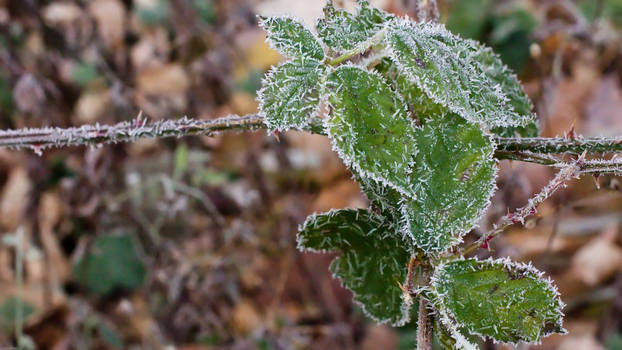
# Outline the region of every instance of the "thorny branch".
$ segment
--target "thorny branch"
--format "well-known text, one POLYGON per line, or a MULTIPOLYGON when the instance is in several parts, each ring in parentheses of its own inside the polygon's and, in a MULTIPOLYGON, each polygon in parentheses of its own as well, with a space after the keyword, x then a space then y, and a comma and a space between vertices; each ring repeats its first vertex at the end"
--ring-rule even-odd
MULTIPOLYGON (((11 130, 0 130, 0 147, 7 147, 15 149, 26 148, 34 151, 39 155, 44 149, 86 145, 101 145, 111 143, 131 142, 144 138, 182 137, 193 135, 213 136, 228 131, 254 131, 267 129, 261 115, 231 116, 210 120, 198 120, 185 117, 177 120, 163 120, 151 122, 139 115, 136 119, 112 125, 87 125, 79 127, 63 128, 52 127, 48 128, 35 128, 11 130)), ((622 152, 622 137, 610 138, 577 138, 573 139, 561 138, 495 138, 498 148, 494 156, 500 160, 508 159, 557 167, 563 167, 567 163, 558 155, 565 154, 580 154, 584 152, 599 155, 606 153, 622 152)), ((622 160, 598 160, 585 160, 581 173, 602 174, 622 174, 622 160)), ((321 120, 315 118, 304 130, 312 133, 325 135, 321 120)))
POLYGON ((589 153, 597 153, 618 152, 622 152, 622 137, 604 138, 585 138, 581 137, 567 138, 497 138, 498 148, 501 151, 516 152, 526 152, 550 154, 557 154, 568 153, 580 155, 585 151, 589 153))
POLYGON ((474 243, 464 248, 460 255, 466 255, 483 246, 485 247, 491 239, 497 236, 510 226, 517 223, 524 224, 527 217, 533 215, 537 212, 537 207, 541 204, 554 193, 561 188, 565 187, 568 181, 574 178, 578 178, 583 173, 590 167, 590 161, 585 161, 585 153, 575 161, 565 165, 549 183, 534 197, 529 200, 527 204, 513 213, 509 213, 501 218, 500 222, 496 224, 492 230, 484 234, 474 243))

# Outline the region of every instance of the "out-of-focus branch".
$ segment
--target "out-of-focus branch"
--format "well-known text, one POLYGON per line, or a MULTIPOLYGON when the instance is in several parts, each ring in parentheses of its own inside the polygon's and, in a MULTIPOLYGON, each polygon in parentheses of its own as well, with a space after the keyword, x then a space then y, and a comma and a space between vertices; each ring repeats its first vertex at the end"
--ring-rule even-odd
POLYGON ((434 22, 434 23, 438 22, 440 16, 438 8, 437 0, 418 0, 416 4, 417 20, 421 22, 434 22))

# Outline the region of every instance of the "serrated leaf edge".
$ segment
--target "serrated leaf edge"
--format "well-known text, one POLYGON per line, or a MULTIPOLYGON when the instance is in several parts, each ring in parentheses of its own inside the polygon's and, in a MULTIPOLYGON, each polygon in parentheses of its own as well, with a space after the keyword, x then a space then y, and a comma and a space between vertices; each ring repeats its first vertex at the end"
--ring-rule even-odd
MULTIPOLYGON (((337 53, 354 52, 362 51, 366 48, 376 45, 383 41, 384 37, 386 33, 387 25, 391 20, 386 21, 379 30, 366 40, 358 44, 350 50, 343 48, 331 48, 329 49, 337 53), (384 32, 381 35, 380 32, 384 32)), ((332 0, 326 0, 324 7, 325 9, 328 5, 332 6, 335 11, 342 11, 347 12, 353 15, 357 18, 360 16, 365 4, 368 7, 372 7, 368 0, 357 0, 357 4, 355 9, 355 13, 352 13, 343 9, 335 8, 332 0)), ((324 19, 324 16, 316 19, 314 24, 317 29, 319 24, 324 19)), ((374 8, 388 15, 393 16, 379 8, 374 8)), ((319 40, 324 46, 326 46, 320 38, 319 40)))
MULTIPOLYGON (((485 340, 488 338, 492 339, 495 344, 507 344, 517 346, 521 344, 540 345, 543 339, 550 335, 557 333, 553 331, 541 334, 538 341, 528 342, 521 340, 518 342, 508 342, 500 341, 491 336, 482 334, 471 330, 463 324, 457 321, 455 317, 447 307, 445 307, 442 301, 442 295, 439 294, 437 286, 440 281, 439 275, 447 265, 455 261, 472 260, 485 263, 489 266, 494 266, 501 263, 506 269, 519 269, 525 272, 525 275, 532 274, 544 283, 553 294, 558 304, 556 309, 559 313, 561 322, 563 322, 563 309, 566 305, 562 300, 557 287, 553 282, 550 277, 545 275, 545 273, 535 268, 531 263, 524 263, 511 260, 507 257, 495 259, 491 257, 484 260, 480 260, 476 258, 465 259, 463 256, 459 258, 444 262, 436 266, 434 273, 430 280, 430 285, 436 300, 432 301, 441 316, 446 315, 440 318, 443 324, 448 328, 453 327, 457 330, 463 326, 469 333, 476 335, 485 340)), ((562 327, 560 334, 567 334, 567 330, 562 327)))
MULTIPOLYGON (((333 259, 329 268, 334 279, 339 280, 341 287, 348 290, 352 293, 354 303, 359 306, 365 315, 380 324, 388 324, 395 327, 399 327, 404 325, 410 321, 410 308, 412 307, 413 301, 408 293, 402 293, 402 299, 401 312, 402 318, 393 323, 390 319, 381 319, 376 317, 369 313, 363 303, 357 300, 358 295, 345 284, 344 280, 335 274, 332 269, 335 260, 342 257, 338 256, 333 259)), ((343 209, 332 209, 327 212, 315 212, 306 218, 305 222, 298 227, 298 233, 302 231, 313 221, 319 216, 330 215, 342 210, 366 210, 361 208, 345 208, 343 209)), ((297 249, 302 252, 323 253, 329 253, 339 251, 338 249, 317 249, 305 247, 299 235, 297 234, 297 249)), ((385 218, 376 213, 367 210, 367 211, 374 220, 379 219, 377 222, 380 224, 387 224, 397 232, 397 228, 385 218)), ((407 285, 407 277, 401 283, 407 285)), ((404 248, 409 252, 411 250, 404 248)))
MULTIPOLYGON (((291 126, 284 125, 278 126, 272 124, 264 111, 265 101, 262 97, 270 82, 271 77, 275 75, 278 69, 284 65, 293 62, 294 59, 290 60, 284 61, 276 65, 271 66, 270 70, 263 76, 261 82, 262 86, 257 93, 256 100, 259 104, 258 108, 259 110, 258 115, 264 118, 264 123, 268 128, 267 133, 269 134, 275 131, 283 132, 295 128, 302 129, 308 126, 312 119, 320 116, 321 107, 326 96, 323 93, 325 83, 325 79, 328 73, 324 70, 324 74, 320 74, 320 79, 319 84, 316 88, 318 91, 318 96, 315 108, 302 122, 291 126)), ((317 62, 318 69, 322 67, 322 62, 314 58, 300 57, 299 59, 303 61, 308 60, 317 62)))
MULTIPOLYGON (((397 59, 399 55, 389 42, 385 49, 403 74, 431 99, 435 103, 447 108, 473 123, 479 123, 479 120, 472 120, 472 113, 468 111, 462 106, 448 103, 440 98, 427 87, 422 84, 419 77, 409 72, 403 64, 397 59)), ((515 111, 513 106, 508 104, 506 109, 510 109, 514 118, 510 118, 504 122, 493 119, 489 127, 516 127, 525 126, 537 119, 533 112, 526 116, 522 116, 515 111)), ((412 29, 420 30, 414 27, 417 23, 413 22, 407 15, 403 17, 397 17, 387 22, 385 26, 386 33, 390 33, 392 28, 400 28, 405 26, 412 29)), ((425 32, 447 34, 452 37, 457 37, 457 36, 446 29, 443 24, 426 22, 424 27, 419 29, 425 32)), ((502 91, 501 85, 497 83, 493 83, 497 96, 507 102, 509 102, 509 98, 502 91)), ((498 55, 489 48, 471 40, 458 37, 460 39, 468 42, 469 44, 476 43, 485 50, 489 50, 498 60, 498 55)), ((510 70, 503 64, 502 64, 505 73, 510 70)), ((531 110, 533 108, 532 102, 529 101, 531 110)), ((447 45, 439 41, 439 45, 447 45)), ((513 73, 512 76, 520 83, 513 73)))
MULTIPOLYGON (((336 144, 335 139, 335 135, 332 135, 330 131, 330 125, 328 115, 333 113, 334 106, 327 102, 329 109, 325 118, 323 118, 323 125, 331 142, 331 146, 333 151, 338 154, 339 158, 343 161, 346 166, 353 168, 362 177, 364 176, 382 184, 392 188, 399 192, 403 196, 415 200, 417 196, 408 188, 396 185, 385 179, 369 172, 361 168, 358 164, 348 157, 343 154, 336 144)), ((347 63, 339 66, 338 68, 347 67, 357 68, 367 73, 374 75, 382 81, 390 91, 392 91, 398 99, 404 111, 408 114, 408 111, 404 100, 400 93, 394 90, 392 86, 386 83, 385 77, 384 77, 374 70, 369 70, 357 64, 351 63, 347 63)), ((414 146, 414 151, 410 160, 407 165, 410 170, 414 164, 414 158, 418 151, 415 140, 411 140, 414 146)), ((413 130, 417 130, 417 127, 411 118, 410 123, 413 130)), ((336 70, 336 69, 327 74, 327 76, 336 70)))
POLYGON ((299 57, 303 57, 316 60, 323 61, 326 57, 326 50, 325 46, 318 36, 316 32, 308 27, 301 19, 296 16, 289 14, 281 14, 283 15, 265 16, 257 15, 258 21, 258 26, 266 32, 266 37, 265 42, 268 43, 269 47, 280 54, 287 59, 294 59, 299 57), (288 19, 294 21, 298 23, 306 30, 310 33, 323 52, 323 57, 320 59, 313 57, 308 57, 302 54, 298 56, 293 56, 285 53, 278 49, 275 43, 271 40, 269 31, 265 24, 267 20, 271 19, 288 19))
MULTIPOLYGON (((417 243, 417 241, 412 231, 406 210, 405 201, 410 199, 402 197, 399 204, 399 210, 402 214, 402 221, 400 222, 400 226, 406 236, 410 237, 413 243, 427 254, 441 255, 452 248, 462 243, 464 236, 474 229, 479 227, 479 223, 491 205, 491 199, 498 188, 496 180, 499 172, 498 161, 495 160, 495 163, 493 167, 493 173, 491 179, 491 185, 487 195, 487 201, 478 214, 474 219, 470 220, 469 228, 457 233, 452 234, 453 238, 447 246, 443 249, 437 244, 438 248, 430 247, 424 247, 417 243)), ((487 161, 494 160, 494 153, 497 147, 494 135, 483 130, 480 125, 480 128, 484 134, 484 135, 488 137, 492 146, 487 161)), ((440 235, 434 233, 427 233, 438 239, 436 241, 438 244, 440 240, 440 235)), ((421 126, 416 126, 417 130, 421 129, 421 126)), ((478 125, 472 123, 468 122, 473 125, 478 125)))

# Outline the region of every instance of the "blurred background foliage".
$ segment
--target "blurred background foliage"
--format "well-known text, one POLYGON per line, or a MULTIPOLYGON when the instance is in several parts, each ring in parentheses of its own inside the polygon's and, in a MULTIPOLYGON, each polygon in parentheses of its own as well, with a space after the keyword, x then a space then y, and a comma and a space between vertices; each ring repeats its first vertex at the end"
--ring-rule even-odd
MULTIPOLYGON (((368 204, 324 137, 293 132, 274 137, 262 132, 182 139, 145 140, 132 144, 47 151, 40 157, 28 151, 0 150, 0 346, 45 349, 247 349, 413 349, 416 329, 411 325, 396 329, 370 323, 327 269, 331 256, 301 253, 295 249, 295 231, 309 213, 368 204)), ((266 45, 254 15, 293 14, 311 26, 321 13, 322 1, 274 0, 0 0, 0 129, 111 123, 132 119, 141 111, 151 119, 190 117, 210 119, 235 113, 242 115, 257 112, 255 94, 264 72, 282 59, 266 45)), ((622 1, 616 0, 440 0, 442 19, 452 31, 490 45, 521 78, 538 111, 542 136, 564 136, 571 130, 587 136, 622 135, 622 1)), ((565 300, 569 337, 548 337, 538 349, 622 349, 622 196, 618 177, 594 179, 580 179, 548 201, 525 227, 517 227, 493 242, 491 251, 479 251, 478 256, 509 256, 516 260, 531 261, 555 280, 565 300)), ((554 175, 551 169, 528 164, 501 162, 498 193, 481 227, 483 231, 507 211, 521 206, 554 175)), ((399 15, 413 13, 413 0, 376 0, 372 3, 399 15)), ((509 348, 483 341, 484 349, 509 348)), ((353 9, 352 1, 341 1, 346 7, 353 9)), ((476 230, 468 239, 479 237, 476 230)))

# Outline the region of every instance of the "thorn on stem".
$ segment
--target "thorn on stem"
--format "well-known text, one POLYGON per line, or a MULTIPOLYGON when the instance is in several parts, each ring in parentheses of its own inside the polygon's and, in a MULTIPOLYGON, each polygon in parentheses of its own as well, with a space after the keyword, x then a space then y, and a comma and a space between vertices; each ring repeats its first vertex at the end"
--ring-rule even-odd
POLYGON ((569 131, 565 133, 564 138, 571 140, 573 140, 577 137, 576 136, 575 130, 576 118, 572 123, 569 131))
POLYGON ((601 188, 599 180, 600 174, 596 173, 597 174, 593 174, 593 177, 595 184, 597 190, 600 190, 601 188))
POLYGON ((273 134, 277 141, 278 142, 280 143, 279 133, 278 130, 275 130, 273 133, 273 134))
POLYGON ((490 242, 494 237, 491 235, 485 238, 483 242, 480 246, 480 248, 489 250, 490 252, 490 246, 489 244, 490 242))

